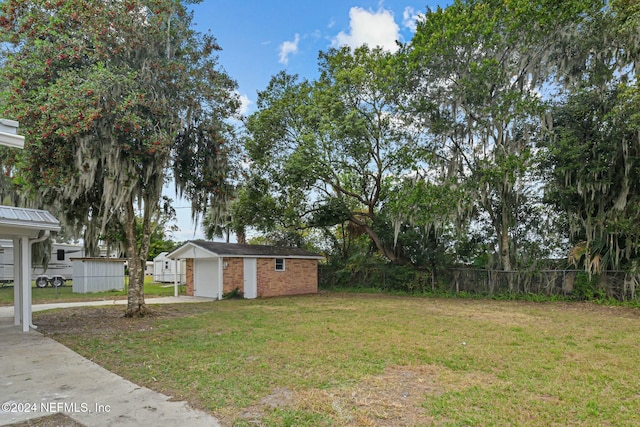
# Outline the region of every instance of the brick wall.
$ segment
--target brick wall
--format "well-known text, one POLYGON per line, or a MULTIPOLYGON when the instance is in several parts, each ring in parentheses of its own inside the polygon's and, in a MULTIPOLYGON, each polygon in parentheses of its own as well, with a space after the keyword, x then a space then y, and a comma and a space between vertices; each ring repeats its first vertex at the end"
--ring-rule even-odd
POLYGON ((185 268, 186 290, 186 296, 194 296, 194 259, 188 258, 185 263, 185 268))
POLYGON ((316 293, 318 284, 317 282, 318 272, 317 268, 318 262, 314 259, 285 259, 285 271, 275 271, 275 262, 273 258, 257 258, 257 283, 258 297, 264 297, 316 293))
MULTIPOLYGON (((285 259, 285 271, 275 271, 275 258, 257 258, 257 291, 258 297, 265 297, 316 293, 318 285, 318 262, 314 259, 285 259)), ((244 293, 244 269, 243 258, 224 258, 222 262, 228 265, 223 270, 223 293, 228 293, 237 288, 244 293)), ((186 259, 186 295, 194 296, 194 259, 186 259)))
POLYGON ((244 275, 243 258, 223 258, 223 262, 227 264, 227 267, 223 269, 223 293, 227 293, 232 291, 237 288, 239 291, 244 292, 244 275))

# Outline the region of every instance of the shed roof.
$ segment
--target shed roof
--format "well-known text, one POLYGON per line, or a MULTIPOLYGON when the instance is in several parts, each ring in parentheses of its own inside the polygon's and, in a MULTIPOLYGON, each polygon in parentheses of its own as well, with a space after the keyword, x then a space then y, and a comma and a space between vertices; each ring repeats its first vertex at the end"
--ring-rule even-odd
POLYGON ((41 230, 47 231, 59 231, 61 226, 59 222, 49 211, 6 206, 0 206, 0 236, 7 237, 20 236, 27 235, 31 237, 36 237, 41 230))
POLYGON ((170 253, 165 251, 166 252, 161 252, 157 255, 154 257, 154 261, 163 261, 168 258, 167 257, 167 255, 170 253))
POLYGON ((324 259, 322 255, 294 247, 285 247, 261 245, 240 244, 216 242, 201 240, 194 240, 186 243, 166 256, 173 259, 177 258, 190 257, 186 255, 188 247, 196 247, 204 250, 214 256, 231 257, 272 257, 297 258, 324 259))

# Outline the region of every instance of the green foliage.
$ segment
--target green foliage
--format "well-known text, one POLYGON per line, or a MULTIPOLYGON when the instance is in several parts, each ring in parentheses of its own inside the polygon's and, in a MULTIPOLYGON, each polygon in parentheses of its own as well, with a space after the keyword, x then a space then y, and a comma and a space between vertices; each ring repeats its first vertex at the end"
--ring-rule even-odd
POLYGON ((379 50, 362 47, 352 51, 346 48, 321 53, 319 63, 320 77, 316 82, 299 81, 297 77, 281 73, 274 77, 266 90, 259 95, 258 110, 247 121, 248 137, 244 145, 253 164, 248 191, 258 183, 265 184, 252 205, 242 204, 244 216, 253 219, 252 224, 266 231, 277 225, 294 228, 331 226, 347 222, 369 236, 382 254, 394 262, 407 263, 379 239, 372 227, 382 205, 388 196, 387 176, 408 173, 425 154, 419 143, 419 138, 411 128, 403 126, 403 118, 398 106, 392 55, 379 50))
POLYGON ((356 253, 344 263, 337 263, 321 266, 319 286, 324 289, 339 290, 351 289, 358 291, 365 291, 372 290, 396 293, 408 293, 412 294, 425 292, 431 285, 427 274, 410 266, 404 266, 391 263, 373 254, 364 255, 356 253))
POLYGON ((98 235, 106 232, 123 233, 132 272, 131 301, 140 299, 138 307, 144 304, 142 287, 143 271, 138 267, 148 256, 152 220, 159 207, 166 171, 174 160, 178 189, 193 202, 194 209, 203 209, 203 194, 225 181, 218 175, 227 173, 220 155, 209 163, 184 146, 193 144, 202 151, 217 147, 225 129, 222 123, 237 109, 236 85, 218 65, 214 52, 220 48, 210 34, 200 34, 191 29, 192 18, 181 1, 169 0, 89 1, 10 0, 0 3, 0 39, 4 53, 2 79, 9 82, 3 116, 18 119, 27 136, 26 149, 15 153, 9 164, 21 191, 30 196, 32 205, 49 208, 63 220, 69 231, 82 232, 88 253, 97 253, 98 235), (142 208, 142 239, 137 240, 135 203, 142 208))
POLYGON ((240 299, 244 298, 244 296, 243 292, 238 289, 240 288, 235 288, 231 291, 222 294, 223 299, 240 299))
POLYGON ((598 277, 584 273, 576 274, 576 278, 572 294, 572 298, 581 301, 594 301, 605 296, 599 288, 598 283, 598 277))
POLYGON ((351 211, 345 202, 339 198, 331 198, 315 209, 309 221, 309 225, 313 227, 328 227, 344 223, 350 218, 351 211))
MULTIPOLYGON (((156 215, 150 223, 148 232, 149 246, 147 261, 152 261, 160 252, 169 252, 178 247, 178 243, 171 240, 170 236, 171 232, 176 231, 176 226, 169 223, 175 219, 175 212, 170 206, 171 200, 167 198, 163 198, 165 211, 157 211, 156 215)), ((115 250, 121 257, 126 249, 126 234, 122 225, 117 223, 110 223, 105 230, 99 237, 107 249, 108 254, 115 250)), ((144 235, 144 222, 142 217, 136 216, 136 239, 138 246, 141 246, 144 235)))
POLYGON ((548 174, 547 201, 566 214, 574 248, 571 254, 572 261, 583 266, 586 270, 596 274, 603 270, 629 267, 638 256, 637 249, 640 236, 640 209, 639 164, 636 123, 631 117, 638 112, 638 103, 628 103, 629 89, 624 84, 603 91, 595 89, 584 89, 572 95, 555 109, 556 122, 553 136, 547 140, 544 166, 548 174))
POLYGON ((295 247, 304 249, 310 252, 319 253, 323 253, 323 251, 319 245, 317 239, 317 234, 311 229, 300 230, 280 229, 274 229, 274 231, 250 238, 248 243, 253 244, 258 244, 285 247, 295 247))
MULTIPOLYGON (((416 113, 416 121, 429 129, 436 140, 434 161, 440 165, 440 175, 428 175, 433 185, 452 189, 466 196, 441 197, 439 207, 448 207, 448 216, 455 215, 461 233, 469 232, 469 220, 477 227, 491 226, 491 239, 496 248, 501 267, 507 271, 523 263, 519 225, 533 220, 536 214, 529 194, 536 185, 527 172, 534 166, 531 154, 536 140, 544 130, 545 123, 540 119, 546 107, 538 93, 555 70, 555 54, 562 50, 567 36, 572 37, 579 32, 586 13, 598 11, 595 1, 556 2, 548 1, 459 0, 447 7, 428 11, 420 22, 413 40, 404 49, 407 67, 404 72, 406 81, 418 96, 407 96, 407 103, 416 113)), ((431 211, 417 208, 410 216, 429 216, 431 211)))
MULTIPOLYGON (((169 226, 167 222, 170 218, 162 218, 160 221, 151 223, 151 231, 149 247, 149 251, 147 259, 149 261, 153 260, 158 255, 163 252, 170 252, 180 246, 180 243, 173 241, 170 237, 170 233, 175 230, 175 226, 169 226)), ((140 240, 142 237, 142 228, 139 220, 137 229, 140 237, 140 240)))
MULTIPOLYGON (((240 219, 261 229, 323 227, 333 252, 343 264, 355 254, 347 249, 354 239, 366 234, 381 256, 398 264, 409 264, 432 271, 455 260, 503 270, 535 268, 551 255, 567 248, 563 228, 568 215, 560 215, 540 199, 543 180, 537 173, 539 143, 552 130, 553 122, 545 97, 551 94, 560 100, 576 84, 601 86, 614 78, 634 82, 632 63, 638 59, 637 39, 638 8, 623 0, 606 4, 599 0, 573 0, 561 2, 549 0, 458 0, 446 7, 428 11, 418 23, 414 38, 395 56, 376 49, 333 49, 320 53, 318 80, 305 82, 283 72, 274 77, 266 90, 259 95, 258 112, 248 119, 245 146, 253 166, 247 189, 237 206, 240 219)), ((617 108, 616 120, 623 119, 630 131, 637 116, 638 92, 635 83, 629 83, 617 108)), ((636 222, 631 200, 628 211, 609 221, 608 228, 631 229, 636 222)), ((633 248, 633 238, 630 244, 619 244, 608 256, 633 248)), ((361 258, 370 254, 370 245, 363 245, 361 258)), ((613 115, 604 115, 597 120, 608 123, 613 115)), ((585 151, 574 146, 566 153, 585 151)))

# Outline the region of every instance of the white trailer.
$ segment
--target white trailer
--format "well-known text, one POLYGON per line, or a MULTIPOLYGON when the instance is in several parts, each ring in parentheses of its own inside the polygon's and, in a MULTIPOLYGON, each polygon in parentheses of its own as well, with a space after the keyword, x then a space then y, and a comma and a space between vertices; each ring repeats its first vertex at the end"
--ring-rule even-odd
POLYGON ((186 283, 186 264, 185 260, 181 260, 176 263, 175 261, 166 257, 169 252, 162 252, 154 258, 153 265, 153 281, 160 283, 174 283, 177 274, 178 281, 181 285, 186 283))
MULTIPOLYGON (((64 285, 66 281, 72 279, 73 269, 71 258, 76 258, 84 256, 84 249, 82 245, 53 243, 49 262, 46 269, 42 266, 34 266, 32 269, 32 276, 35 280, 36 286, 43 288, 47 286, 58 287, 64 285)), ((13 240, 0 240, 0 284, 12 283, 14 279, 13 244, 13 240)))
POLYGON ((153 276, 154 272, 154 265, 153 261, 147 261, 145 267, 145 276, 153 276))

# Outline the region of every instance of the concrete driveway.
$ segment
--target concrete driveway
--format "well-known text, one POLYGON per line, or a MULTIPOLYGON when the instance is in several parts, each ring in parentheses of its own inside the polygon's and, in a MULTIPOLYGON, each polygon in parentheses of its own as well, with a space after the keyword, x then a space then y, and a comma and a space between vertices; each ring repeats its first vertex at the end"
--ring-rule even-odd
MULTIPOLYGON (((217 419, 204 412, 190 408, 185 402, 172 401, 171 397, 137 385, 101 367, 53 340, 33 330, 25 334, 20 327, 13 326, 13 307, 0 307, 0 425, 6 425, 59 413, 63 413, 78 422, 90 427, 111 426, 220 426, 217 419)), ((34 305, 32 310, 37 311, 53 308, 83 305, 97 305, 114 304, 113 300, 104 302, 34 305)), ((147 304, 204 301, 211 300, 187 297, 167 298, 147 298, 147 304)))

